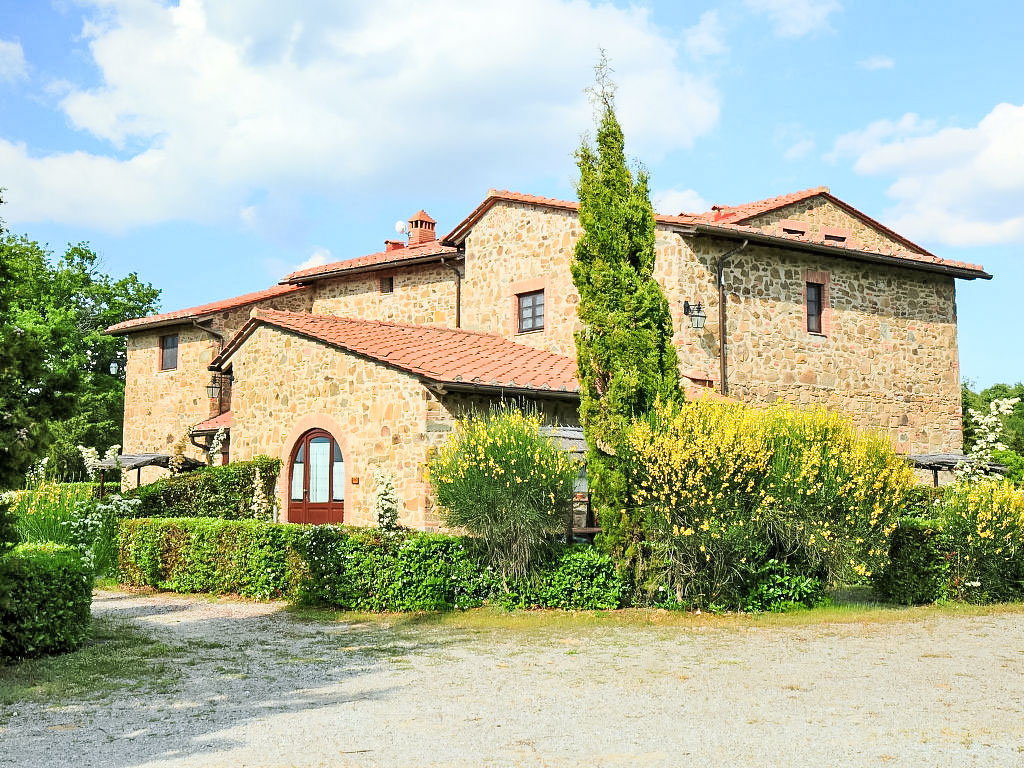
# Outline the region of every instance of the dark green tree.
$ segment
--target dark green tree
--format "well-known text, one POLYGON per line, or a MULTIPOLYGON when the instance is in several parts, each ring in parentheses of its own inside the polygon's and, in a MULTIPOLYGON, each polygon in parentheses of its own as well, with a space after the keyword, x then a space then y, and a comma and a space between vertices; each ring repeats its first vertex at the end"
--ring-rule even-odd
POLYGON ((595 147, 585 139, 577 153, 579 213, 583 233, 576 246, 571 272, 580 297, 578 311, 581 327, 575 336, 581 397, 580 415, 588 443, 588 477, 602 527, 604 545, 634 569, 638 566, 642 537, 640 520, 615 453, 631 420, 648 413, 657 400, 669 401, 680 397, 678 364, 669 305, 653 274, 655 263, 655 217, 649 198, 648 174, 640 167, 633 175, 625 160, 623 133, 614 112, 614 90, 604 55, 596 68, 597 82, 592 92, 599 116, 595 147))
POLYGON ((123 418, 125 339, 104 335, 103 330, 112 324, 155 311, 159 291, 140 281, 134 273, 122 279, 111 278, 100 270, 97 255, 85 244, 72 245, 54 264, 48 252, 35 241, 0 232, 0 366, 0 488, 20 486, 26 469, 43 455, 49 455, 48 474, 58 477, 79 476, 84 472, 77 444, 103 449, 120 441, 123 418), (116 361, 120 366, 113 376, 109 366, 116 361))
POLYGON ((1013 385, 998 383, 978 392, 972 391, 968 382, 962 385, 962 403, 964 448, 966 452, 972 448, 976 439, 974 419, 970 415, 970 409, 987 411, 992 400, 1000 399, 1019 398, 1012 412, 1003 418, 1004 431, 1001 439, 1008 449, 994 452, 994 459, 1008 468, 1007 477, 1018 482, 1024 482, 1024 382, 1013 385))

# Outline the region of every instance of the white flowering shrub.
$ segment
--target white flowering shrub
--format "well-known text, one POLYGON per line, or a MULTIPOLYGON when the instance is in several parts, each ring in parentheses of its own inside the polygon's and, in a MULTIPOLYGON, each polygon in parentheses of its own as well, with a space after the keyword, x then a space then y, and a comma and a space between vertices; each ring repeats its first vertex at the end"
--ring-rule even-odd
POLYGON ((220 455, 226 436, 226 429, 221 426, 214 435, 207 449, 207 463, 212 466, 220 455))
POLYGON ((1001 439, 1004 427, 1003 418, 1013 412, 1013 408, 1021 398, 1004 398, 991 401, 987 412, 973 408, 969 410, 969 414, 975 425, 976 431, 976 441, 968 456, 968 460, 960 462, 953 472, 959 482, 966 483, 978 482, 991 474, 988 465, 993 462, 993 455, 995 451, 1007 450, 1001 439))
POLYGON ((400 501, 392 477, 377 466, 373 471, 376 488, 374 511, 378 526, 382 530, 390 531, 397 530, 400 526, 398 521, 400 505, 400 501))

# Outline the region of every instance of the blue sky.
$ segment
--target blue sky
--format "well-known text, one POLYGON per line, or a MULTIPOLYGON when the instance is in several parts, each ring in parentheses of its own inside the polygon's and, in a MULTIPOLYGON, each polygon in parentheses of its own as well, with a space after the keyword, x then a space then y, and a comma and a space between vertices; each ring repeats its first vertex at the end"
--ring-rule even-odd
POLYGON ((984 264, 995 280, 957 283, 962 375, 980 385, 1024 379, 1018 303, 1024 283, 1024 61, 1024 7, 1011 2, 929 4, 830 0, 733 0, 729 2, 595 3, 578 0, 495 2, 368 3, 186 0, 178 4, 133 0, 59 0, 50 4, 0 0, 0 186, 6 189, 0 215, 10 228, 61 250, 67 242, 90 241, 112 275, 132 270, 163 290, 163 309, 173 309, 266 287, 297 266, 378 251, 398 221, 425 207, 446 233, 494 187, 559 197, 573 195, 573 150, 593 120, 584 92, 600 47, 611 57, 629 152, 649 168, 658 208, 671 213, 715 203, 733 204, 823 184, 838 196, 944 257, 984 264))

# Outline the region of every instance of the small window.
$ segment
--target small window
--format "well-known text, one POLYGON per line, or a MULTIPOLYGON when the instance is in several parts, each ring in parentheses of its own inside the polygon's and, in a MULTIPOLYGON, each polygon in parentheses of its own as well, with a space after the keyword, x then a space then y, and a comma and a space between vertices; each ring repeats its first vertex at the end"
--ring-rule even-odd
POLYGON ((160 336, 160 370, 167 370, 176 369, 177 365, 178 347, 178 334, 160 336))
POLYGON ((527 293, 517 295, 518 311, 518 333, 524 333, 544 329, 544 290, 527 293))
POLYGON ((394 292, 394 277, 392 276, 380 277, 379 285, 380 293, 383 294, 390 294, 394 292))
POLYGON ((806 302, 807 330, 809 333, 822 334, 823 295, 823 284, 808 282, 806 285, 806 302))
POLYGON ((803 236, 805 234, 805 230, 792 227, 783 227, 783 233, 787 235, 803 236))
POLYGON ((824 234, 824 241, 827 243, 831 243, 840 244, 845 243, 847 239, 845 235, 831 234, 824 234))

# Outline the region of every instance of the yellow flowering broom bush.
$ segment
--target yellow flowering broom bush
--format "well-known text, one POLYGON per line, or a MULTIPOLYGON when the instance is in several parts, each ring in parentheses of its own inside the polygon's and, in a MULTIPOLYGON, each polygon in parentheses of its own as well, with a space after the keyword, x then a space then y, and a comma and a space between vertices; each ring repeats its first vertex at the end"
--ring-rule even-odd
POLYGON ((565 532, 568 508, 579 467, 567 453, 541 432, 542 416, 509 407, 482 414, 470 414, 458 420, 453 434, 428 464, 428 476, 437 497, 444 523, 449 527, 464 529, 482 544, 489 561, 506 584, 529 576, 551 555, 556 536, 565 532))
POLYGON ((890 535, 914 481, 912 470, 883 437, 859 431, 843 416, 821 410, 800 411, 784 404, 761 408, 704 399, 676 405, 659 405, 647 418, 635 421, 628 433, 623 456, 635 506, 643 512, 646 553, 642 585, 653 599, 696 605, 742 606, 757 574, 771 561, 795 566, 799 572, 829 581, 866 577, 885 563, 890 535))

